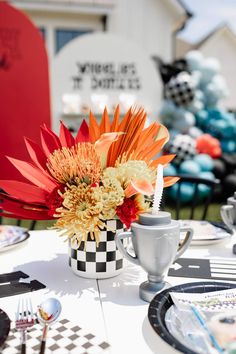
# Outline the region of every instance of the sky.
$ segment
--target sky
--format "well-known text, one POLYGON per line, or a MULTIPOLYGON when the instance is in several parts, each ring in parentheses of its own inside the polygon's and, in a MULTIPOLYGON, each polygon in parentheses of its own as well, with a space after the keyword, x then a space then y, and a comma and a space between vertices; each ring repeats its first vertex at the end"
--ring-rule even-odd
POLYGON ((226 22, 236 34, 236 0, 182 0, 182 1, 194 16, 189 20, 184 30, 180 32, 179 37, 191 43, 195 43, 201 40, 217 27, 226 22))

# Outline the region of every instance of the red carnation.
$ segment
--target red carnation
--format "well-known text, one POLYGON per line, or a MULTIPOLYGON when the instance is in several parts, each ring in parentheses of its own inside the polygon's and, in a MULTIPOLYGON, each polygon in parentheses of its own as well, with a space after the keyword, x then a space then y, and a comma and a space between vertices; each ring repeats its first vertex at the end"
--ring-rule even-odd
POLYGON ((62 185, 58 188, 59 187, 54 188, 52 192, 46 196, 46 204, 49 209, 48 214, 49 215, 53 217, 56 211, 56 209, 62 206, 63 198, 59 195, 58 191, 64 192, 65 187, 66 186, 62 185))
POLYGON ((116 212, 117 215, 120 219, 126 226, 128 228, 130 228, 131 223, 137 219, 138 209, 136 205, 135 200, 130 198, 129 199, 125 198, 123 204, 117 207, 116 212))

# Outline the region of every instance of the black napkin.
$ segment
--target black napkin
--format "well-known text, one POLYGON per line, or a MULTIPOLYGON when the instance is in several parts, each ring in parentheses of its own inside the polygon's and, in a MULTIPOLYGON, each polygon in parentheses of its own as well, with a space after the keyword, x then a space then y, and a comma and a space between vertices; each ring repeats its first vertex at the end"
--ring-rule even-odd
POLYGON ((33 280, 29 282, 23 282, 19 280, 22 279, 26 279, 30 276, 21 271, 17 271, 15 272, 0 274, 0 298, 10 296, 21 294, 38 290, 45 288, 46 286, 37 280, 33 280))

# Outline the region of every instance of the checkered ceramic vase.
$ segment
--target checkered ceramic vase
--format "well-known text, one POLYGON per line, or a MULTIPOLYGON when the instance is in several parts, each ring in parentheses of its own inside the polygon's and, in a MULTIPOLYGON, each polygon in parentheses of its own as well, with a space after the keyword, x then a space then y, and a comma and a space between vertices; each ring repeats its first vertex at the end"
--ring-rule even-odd
MULTIPOLYGON (((107 278, 115 276, 121 273, 123 266, 124 261, 123 257, 117 248, 114 238, 115 236, 115 232, 105 230, 101 232, 100 241, 98 248, 95 241, 88 238, 88 240, 85 247, 83 240, 78 248, 71 242, 69 240, 69 264, 75 274, 82 277, 98 279, 107 278)), ((116 230, 116 232, 120 232, 124 230, 123 225, 119 220, 106 220, 107 226, 110 229, 116 230)))

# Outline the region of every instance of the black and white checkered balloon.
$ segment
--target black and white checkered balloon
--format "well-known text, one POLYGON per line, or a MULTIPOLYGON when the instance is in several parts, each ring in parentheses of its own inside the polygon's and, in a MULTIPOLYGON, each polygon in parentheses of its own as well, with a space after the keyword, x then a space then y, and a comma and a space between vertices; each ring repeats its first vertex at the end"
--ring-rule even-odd
POLYGON ((193 101, 195 94, 195 85, 191 75, 184 71, 180 72, 177 76, 173 76, 165 85, 164 88, 164 92, 166 99, 173 101, 177 106, 183 106, 187 105, 193 101))
POLYGON ((167 146, 166 147, 166 151, 171 154, 176 154, 176 156, 173 161, 174 164, 179 165, 184 161, 187 160, 192 159, 196 154, 196 143, 194 139, 191 136, 183 134, 178 134, 171 139, 170 139, 167 146))

